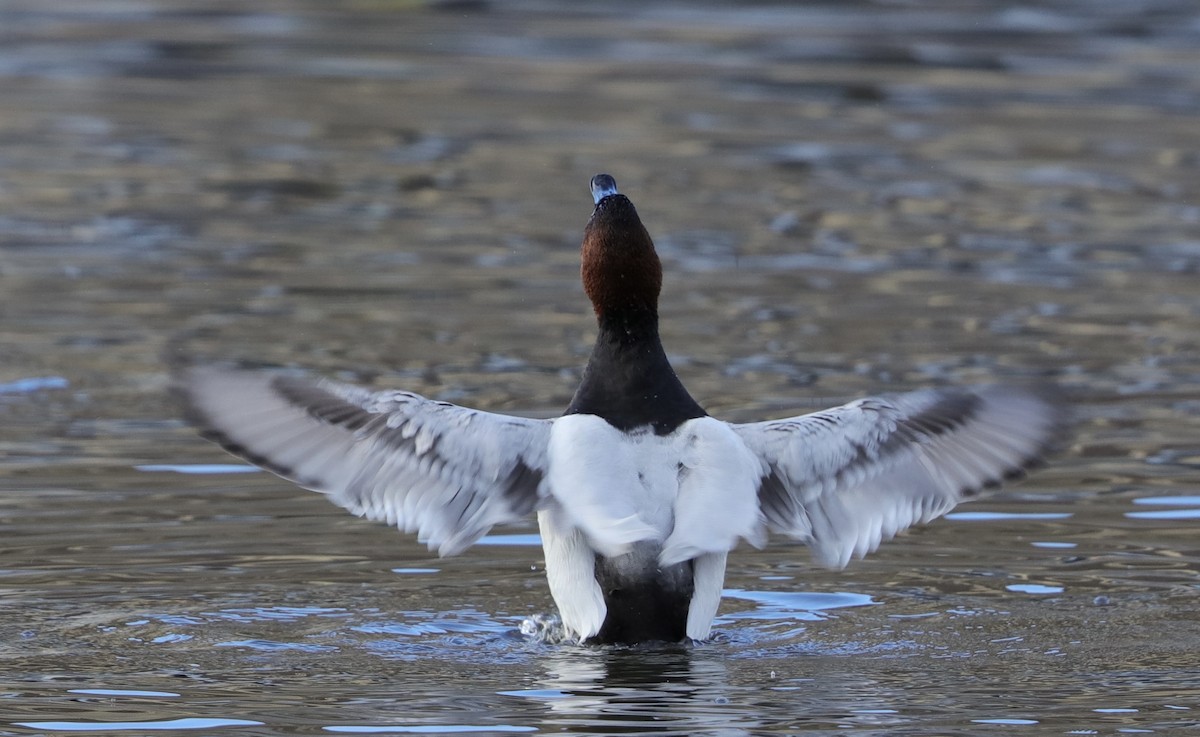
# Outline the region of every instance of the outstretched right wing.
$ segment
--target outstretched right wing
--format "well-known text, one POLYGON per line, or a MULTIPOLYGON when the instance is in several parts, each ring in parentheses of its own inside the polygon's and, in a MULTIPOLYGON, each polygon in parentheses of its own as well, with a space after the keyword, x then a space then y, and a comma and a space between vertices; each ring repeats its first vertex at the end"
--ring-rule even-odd
POLYGON ((1022 472, 1053 444, 1062 427, 1061 411, 1038 394, 1005 387, 988 387, 975 390, 932 389, 859 400, 840 407, 788 419, 739 425, 733 427, 763 464, 758 503, 770 529, 797 538, 812 547, 818 560, 829 567, 843 568, 852 557, 862 557, 903 529, 942 516, 961 501, 1022 472))

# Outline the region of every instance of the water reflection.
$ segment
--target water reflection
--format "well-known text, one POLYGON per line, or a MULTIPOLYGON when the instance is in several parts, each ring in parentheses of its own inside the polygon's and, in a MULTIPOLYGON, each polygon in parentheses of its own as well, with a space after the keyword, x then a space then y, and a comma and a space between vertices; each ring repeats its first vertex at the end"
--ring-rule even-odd
POLYGON ((520 695, 542 704, 547 712, 542 721, 556 731, 575 729, 610 734, 644 732, 681 735, 702 734, 748 734, 762 723, 742 707, 733 704, 728 669, 723 663, 688 647, 650 646, 606 649, 566 648, 539 660, 537 666, 544 673, 536 682, 536 693, 551 693, 553 697, 520 695))

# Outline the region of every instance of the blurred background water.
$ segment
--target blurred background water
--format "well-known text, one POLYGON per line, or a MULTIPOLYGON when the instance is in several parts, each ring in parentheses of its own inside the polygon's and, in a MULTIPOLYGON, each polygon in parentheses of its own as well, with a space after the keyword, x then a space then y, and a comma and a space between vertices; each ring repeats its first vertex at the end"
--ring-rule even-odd
POLYGON ((1200 727, 1200 537, 1200 8, 1188 0, 993 2, 925 0, 822 3, 271 1, 7 0, 0 9, 0 735, 60 732, 286 734, 442 732, 608 734, 1154 734, 1200 727), (609 171, 637 204, 665 260, 664 341, 682 379, 713 414, 736 421, 788 415, 869 393, 943 384, 1051 380, 1071 396, 1079 422, 1069 449, 1030 479, 901 538, 841 573, 810 568, 805 550, 788 542, 733 555, 714 641, 692 647, 577 648, 524 635, 552 611, 534 527, 501 530, 462 558, 438 560, 411 539, 346 515, 317 496, 241 467, 185 427, 165 394, 168 358, 186 355, 292 366, 377 387, 401 387, 484 409, 550 416, 567 404, 595 331, 578 279, 578 240, 591 208, 588 177, 609 171))

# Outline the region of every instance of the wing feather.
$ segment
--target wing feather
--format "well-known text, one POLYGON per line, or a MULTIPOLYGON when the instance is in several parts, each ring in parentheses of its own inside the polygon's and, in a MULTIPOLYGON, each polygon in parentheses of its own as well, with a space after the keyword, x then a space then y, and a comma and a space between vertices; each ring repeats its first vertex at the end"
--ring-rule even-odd
POLYGON ((821 563, 837 569, 877 548, 879 544, 911 525, 926 522, 950 511, 957 503, 1020 473, 1059 440, 1065 423, 1058 405, 1037 393, 1005 387, 986 387, 973 390, 934 389, 863 399, 836 408, 792 418, 732 426, 763 464, 758 494, 760 508, 769 528, 808 543, 821 563))
POLYGON ((192 367, 179 374, 176 387, 205 436, 245 459, 309 489, 328 494, 332 501, 355 513, 418 533, 418 538, 443 555, 453 555, 472 545, 494 525, 524 519, 538 506, 547 469, 547 448, 551 423, 473 410, 399 391, 376 392, 328 381, 314 381, 289 375, 214 367, 192 367))

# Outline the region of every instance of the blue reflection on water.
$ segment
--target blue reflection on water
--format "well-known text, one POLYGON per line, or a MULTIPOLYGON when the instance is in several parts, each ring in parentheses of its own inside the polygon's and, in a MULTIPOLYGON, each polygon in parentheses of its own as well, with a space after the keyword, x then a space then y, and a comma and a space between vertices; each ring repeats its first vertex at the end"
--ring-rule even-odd
POLYGON ((1065 587, 1038 584, 1014 584, 1004 587, 1010 591, 1033 594, 1049 594, 1062 593, 1065 587))
POLYGON ((263 651, 294 651, 310 653, 335 652, 339 649, 333 646, 286 642, 257 639, 230 641, 216 643, 214 647, 237 647, 263 651))
POLYGON ((1159 497, 1144 497, 1132 499, 1134 504, 1143 505, 1163 505, 1186 506, 1200 506, 1200 496, 1161 496, 1159 497))
POLYGON ((797 619, 811 621, 818 621, 825 618, 817 612, 833 609, 872 605, 876 603, 870 596, 848 592, 827 593, 823 592, 799 592, 749 591, 738 589, 727 589, 722 592, 725 597, 752 601, 759 605, 757 609, 746 612, 736 612, 721 616, 724 619, 797 619))
POLYGON ((177 697, 181 695, 173 692, 115 689, 70 689, 67 693, 104 696, 158 697, 177 697))
POLYGON ((143 472, 169 472, 194 475, 221 474, 254 473, 262 471, 258 467, 244 464, 144 464, 134 466, 135 470, 143 472))
POLYGON ((944 515, 946 519, 958 521, 993 521, 1016 520, 1051 520, 1066 519, 1072 517, 1072 513, 999 512, 983 511, 969 512, 954 512, 944 515))
POLYGON ((1038 720, 1013 718, 993 718, 989 719, 973 719, 971 723, 1006 725, 1030 725, 1039 724, 1038 720))
POLYGON ((485 536, 478 541, 475 545, 527 546, 539 546, 542 544, 540 535, 536 534, 506 534, 502 535, 489 535, 485 536))
POLYGON ((1126 512, 1125 517, 1133 519, 1168 520, 1179 520, 1200 519, 1200 508, 1161 510, 1138 512, 1126 512))
POLYGON ((127 730, 136 732, 143 730, 176 730, 209 729, 233 726, 264 726, 263 722, 238 719, 208 718, 181 718, 172 720, 135 722, 26 722, 13 723, 16 726, 53 731, 112 731, 127 730))
POLYGON ((69 387, 69 382, 66 378, 58 376, 50 376, 48 377, 31 377, 0 384, 0 394, 21 393, 29 393, 37 391, 55 389, 63 389, 69 387))
POLYGON ((532 727, 508 725, 425 725, 403 726, 392 725, 382 726, 364 726, 347 725, 343 726, 327 726, 322 728, 327 732, 370 734, 375 733, 417 733, 421 734, 483 732, 522 733, 537 732, 536 728, 532 727))

